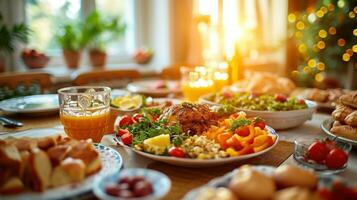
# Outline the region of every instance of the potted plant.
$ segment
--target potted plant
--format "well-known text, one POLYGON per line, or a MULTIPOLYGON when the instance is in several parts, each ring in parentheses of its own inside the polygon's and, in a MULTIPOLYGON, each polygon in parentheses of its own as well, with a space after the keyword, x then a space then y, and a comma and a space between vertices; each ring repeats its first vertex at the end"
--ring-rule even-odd
POLYGON ((125 24, 121 23, 118 17, 111 18, 107 20, 103 19, 99 12, 94 11, 87 17, 84 23, 82 31, 83 39, 83 43, 88 44, 89 50, 89 56, 92 66, 96 67, 100 67, 105 66, 107 54, 106 53, 106 45, 110 42, 117 38, 118 38, 124 34, 126 28, 125 24))
POLYGON ((16 42, 21 42, 26 43, 28 40, 28 35, 30 34, 30 30, 28 26, 23 23, 18 24, 11 26, 13 27, 6 26, 4 22, 3 21, 2 15, 0 13, 0 72, 4 72, 5 70, 5 56, 8 55, 12 54, 15 50, 16 42))
POLYGON ((61 46, 62 47, 63 55, 65 59, 65 61, 68 67, 73 69, 78 68, 80 60, 81 55, 81 51, 84 46, 83 40, 82 40, 81 36, 80 27, 79 25, 71 24, 68 24, 64 25, 63 30, 58 36, 57 34, 57 40, 61 46))

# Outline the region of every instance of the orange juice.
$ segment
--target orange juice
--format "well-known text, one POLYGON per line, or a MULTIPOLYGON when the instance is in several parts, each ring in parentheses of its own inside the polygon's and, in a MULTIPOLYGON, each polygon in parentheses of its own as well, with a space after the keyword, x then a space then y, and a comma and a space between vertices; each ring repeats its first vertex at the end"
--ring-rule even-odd
POLYGON ((81 139, 86 139, 90 138, 95 142, 100 142, 103 136, 106 132, 108 129, 108 127, 110 119, 110 112, 106 112, 102 114, 93 115, 89 116, 80 116, 60 114, 60 119, 64 127, 64 129, 67 135, 72 138, 80 140, 81 139))
POLYGON ((198 84, 187 82, 189 83, 183 83, 181 87, 184 96, 186 100, 193 102, 197 101, 199 98, 201 96, 215 91, 215 85, 210 81, 205 81, 202 83, 198 83, 198 84))

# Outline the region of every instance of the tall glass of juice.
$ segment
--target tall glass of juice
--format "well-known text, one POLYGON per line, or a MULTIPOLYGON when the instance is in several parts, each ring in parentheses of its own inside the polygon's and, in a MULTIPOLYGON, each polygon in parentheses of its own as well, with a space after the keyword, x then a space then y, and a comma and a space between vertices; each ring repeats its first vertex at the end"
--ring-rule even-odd
POLYGON ((75 139, 91 139, 95 142, 100 142, 108 127, 110 122, 110 93, 111 91, 109 87, 95 86, 80 86, 76 87, 68 87, 58 90, 60 107, 60 119, 68 136, 75 139))

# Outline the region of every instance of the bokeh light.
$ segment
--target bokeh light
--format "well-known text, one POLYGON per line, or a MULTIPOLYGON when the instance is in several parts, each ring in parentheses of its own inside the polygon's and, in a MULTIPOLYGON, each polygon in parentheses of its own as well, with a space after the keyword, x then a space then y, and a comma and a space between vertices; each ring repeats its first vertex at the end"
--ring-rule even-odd
POLYGON ((315 75, 315 79, 318 83, 319 82, 323 81, 324 77, 322 74, 323 73, 319 73, 315 75))
POLYGON ((350 55, 348 53, 344 53, 342 56, 342 60, 348 62, 350 59, 350 55))
POLYGON ((308 62, 308 66, 311 67, 315 67, 316 65, 316 61, 314 59, 310 59, 308 62))
POLYGON ((324 41, 320 41, 317 43, 317 47, 320 49, 324 49, 325 47, 326 46, 324 41))
POLYGON ((320 61, 317 65, 317 69, 321 71, 325 70, 325 64, 321 62, 320 61))
POLYGON ((331 12, 332 11, 336 8, 335 7, 334 5, 330 3, 328 6, 328 8, 331 12))
POLYGON ((357 44, 352 46, 352 51, 356 53, 357 53, 357 44))
POLYGON ((298 48, 299 52, 303 53, 306 52, 307 48, 305 44, 300 44, 298 48))
POLYGON ((328 9, 324 6, 319 9, 323 12, 324 12, 325 15, 328 11, 328 9))
POLYGON ((324 16, 324 12, 322 10, 318 10, 316 13, 316 16, 320 18, 322 18, 324 16))
POLYGON ((292 13, 291 12, 288 16, 288 20, 290 23, 294 23, 296 20, 296 15, 292 13))
POLYGON ((336 33, 337 32, 335 27, 331 27, 329 28, 329 32, 331 35, 335 35, 336 33))
POLYGON ((342 47, 343 46, 347 43, 346 42, 343 38, 339 38, 341 39, 338 39, 337 44, 342 47))
POLYGON ((349 11, 349 17, 351 18, 355 18, 355 13, 351 11, 350 13, 349 11))
POLYGON ((311 70, 310 69, 308 66, 305 66, 303 69, 304 73, 310 73, 311 70))
POLYGON ((323 29, 321 29, 318 34, 319 34, 319 37, 324 38, 328 37, 327 36, 327 32, 323 29))
POLYGON ((347 48, 346 53, 350 55, 351 58, 353 56, 353 52, 352 49, 348 49, 347 48))
POLYGON ((356 36, 357 36, 357 28, 353 30, 353 35, 356 36))
POLYGON ((301 21, 299 21, 298 23, 297 21, 296 28, 299 30, 303 30, 305 28, 305 24, 301 21))

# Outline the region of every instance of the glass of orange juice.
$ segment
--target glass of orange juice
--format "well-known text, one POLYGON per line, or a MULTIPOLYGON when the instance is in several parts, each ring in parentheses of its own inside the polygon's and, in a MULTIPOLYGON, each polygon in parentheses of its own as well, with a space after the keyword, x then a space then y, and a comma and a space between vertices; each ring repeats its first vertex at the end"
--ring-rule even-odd
POLYGON ((94 142, 100 142, 108 127, 110 122, 110 94, 111 90, 109 87, 95 86, 79 86, 77 87, 68 87, 58 90, 60 107, 60 119, 68 136, 75 139, 87 139, 91 138, 94 142))

